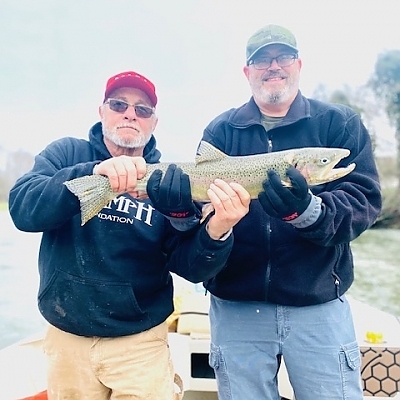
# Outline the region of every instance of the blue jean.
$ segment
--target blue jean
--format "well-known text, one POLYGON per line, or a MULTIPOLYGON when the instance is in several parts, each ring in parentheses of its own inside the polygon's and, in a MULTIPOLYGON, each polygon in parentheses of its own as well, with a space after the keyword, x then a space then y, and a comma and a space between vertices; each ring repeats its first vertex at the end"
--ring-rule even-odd
POLYGON ((363 400, 360 369, 361 357, 355 334, 351 311, 346 297, 323 304, 303 307, 282 306, 261 302, 240 302, 223 300, 211 295, 210 306, 211 344, 209 362, 215 372, 218 389, 219 400, 279 400, 277 376, 282 356, 285 362, 290 382, 297 400, 363 400))

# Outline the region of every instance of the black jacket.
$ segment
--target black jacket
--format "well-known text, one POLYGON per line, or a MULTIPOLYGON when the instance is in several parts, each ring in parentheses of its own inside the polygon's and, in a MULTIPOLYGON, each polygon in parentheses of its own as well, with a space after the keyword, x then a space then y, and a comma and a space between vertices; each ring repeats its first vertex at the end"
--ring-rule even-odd
MULTIPOLYGON (((89 141, 73 138, 66 138, 55 141, 37 156, 32 170, 20 178, 9 193, 9 207, 11 216, 17 228, 29 232, 43 232, 39 256, 40 285, 38 294, 39 310, 47 321, 64 331, 85 336, 120 336, 144 331, 164 321, 173 312, 173 289, 171 271, 193 282, 200 282, 215 275, 224 265, 233 243, 232 237, 225 241, 213 241, 206 232, 203 225, 186 233, 181 233, 173 229, 168 221, 150 205, 150 200, 137 200, 125 194, 112 201, 96 216, 81 227, 79 201, 62 182, 92 173, 94 165, 111 157, 103 142, 101 127, 99 122, 91 129, 89 141)), ((159 162, 160 155, 153 136, 145 149, 144 156, 147 163, 159 162)))
POLYGON ((356 162, 356 169, 345 177, 330 183, 313 187, 311 191, 322 199, 322 215, 316 223, 305 229, 296 229, 292 225, 268 216, 257 200, 252 201, 249 214, 234 227, 234 245, 226 267, 215 277, 205 282, 205 287, 216 296, 226 299, 252 301, 266 301, 283 305, 302 306, 322 303, 335 299, 347 291, 354 279, 353 264, 350 242, 371 226, 381 210, 381 197, 378 175, 372 152, 370 137, 359 116, 349 108, 339 104, 327 104, 306 98, 299 92, 288 113, 280 123, 267 132, 260 122, 260 112, 253 99, 239 108, 228 110, 213 120, 204 131, 203 138, 230 156, 241 156, 304 147, 338 147, 350 149, 351 155, 341 162, 343 166, 356 162))

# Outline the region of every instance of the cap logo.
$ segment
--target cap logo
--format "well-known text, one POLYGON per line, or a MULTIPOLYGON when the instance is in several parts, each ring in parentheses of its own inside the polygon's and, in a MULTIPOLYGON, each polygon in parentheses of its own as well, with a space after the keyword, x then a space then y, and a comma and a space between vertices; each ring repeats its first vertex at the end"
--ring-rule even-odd
POLYGON ((118 75, 114 77, 114 80, 117 80, 126 77, 130 77, 130 76, 141 79, 143 81, 147 83, 149 83, 149 81, 144 77, 137 74, 128 73, 125 73, 118 75))
POLYGON ((298 52, 296 40, 293 34, 287 29, 281 26, 275 25, 267 25, 256 32, 250 37, 247 43, 246 50, 246 58, 248 63, 250 60, 260 49, 273 44, 279 44, 288 46, 296 52, 298 52))

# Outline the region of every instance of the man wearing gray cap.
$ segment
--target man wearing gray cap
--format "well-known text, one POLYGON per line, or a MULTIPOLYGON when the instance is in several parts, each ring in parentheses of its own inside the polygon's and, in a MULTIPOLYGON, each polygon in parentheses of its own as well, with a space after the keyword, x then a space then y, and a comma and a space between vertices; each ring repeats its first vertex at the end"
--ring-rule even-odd
POLYGON ((246 49, 246 64, 243 69, 252 91, 251 100, 237 108, 233 108, 216 117, 205 129, 202 138, 230 156, 240 156, 272 152, 303 147, 338 147, 350 149, 351 155, 342 164, 356 163, 356 168, 346 176, 335 181, 309 188, 304 178, 295 167, 288 168, 287 174, 293 185, 285 187, 276 173, 268 170, 259 199, 251 201, 249 213, 233 228, 234 244, 224 269, 204 284, 210 295, 211 344, 209 361, 216 374, 219 400, 280 400, 277 381, 278 371, 283 358, 297 400, 363 399, 360 370, 361 361, 350 308, 345 294, 354 280, 350 242, 374 223, 381 209, 380 187, 369 135, 359 116, 347 106, 325 103, 304 97, 298 88, 302 65, 295 36, 287 29, 276 25, 268 25, 255 32, 248 41, 246 49))

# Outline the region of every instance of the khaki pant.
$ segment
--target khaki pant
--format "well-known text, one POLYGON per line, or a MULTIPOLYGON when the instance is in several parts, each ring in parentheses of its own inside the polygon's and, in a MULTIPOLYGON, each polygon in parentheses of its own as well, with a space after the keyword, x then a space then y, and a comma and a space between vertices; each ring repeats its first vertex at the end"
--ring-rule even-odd
POLYGON ((67 333, 52 326, 49 327, 44 344, 44 348, 48 358, 48 400, 125 400, 129 399, 142 400, 179 400, 183 398, 182 383, 179 376, 175 375, 169 350, 167 324, 163 323, 147 331, 137 334, 115 338, 83 337, 67 333), (181 390, 176 394, 176 384, 181 390))

